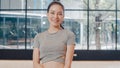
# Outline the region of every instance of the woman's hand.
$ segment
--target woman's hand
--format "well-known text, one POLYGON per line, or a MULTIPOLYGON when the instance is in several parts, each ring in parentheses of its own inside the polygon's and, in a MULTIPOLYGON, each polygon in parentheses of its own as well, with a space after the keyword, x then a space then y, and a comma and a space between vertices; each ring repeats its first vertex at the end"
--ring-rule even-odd
POLYGON ((64 68, 70 68, 72 67, 64 66, 64 68))
POLYGON ((40 63, 40 68, 44 68, 45 67, 41 64, 40 63))

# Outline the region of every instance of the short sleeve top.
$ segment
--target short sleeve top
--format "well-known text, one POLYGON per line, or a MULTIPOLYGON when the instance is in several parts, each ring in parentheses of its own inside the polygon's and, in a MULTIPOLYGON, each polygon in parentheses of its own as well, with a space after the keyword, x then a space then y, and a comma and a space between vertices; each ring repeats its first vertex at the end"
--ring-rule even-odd
POLYGON ((37 34, 34 39, 34 45, 33 43, 34 47, 35 48, 39 48, 40 52, 40 61, 43 63, 50 61, 62 62, 63 64, 65 62, 65 58, 62 57, 65 57, 66 51, 67 46, 74 45, 75 45, 75 36, 73 32, 69 30, 63 29, 61 30, 57 31, 59 32, 54 33, 50 33, 47 31, 37 34))

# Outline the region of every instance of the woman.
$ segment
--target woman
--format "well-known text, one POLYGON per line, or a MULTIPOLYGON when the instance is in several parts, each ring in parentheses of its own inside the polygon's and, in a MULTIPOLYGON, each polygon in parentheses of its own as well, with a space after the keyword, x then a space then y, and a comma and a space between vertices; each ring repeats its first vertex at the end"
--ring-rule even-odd
POLYGON ((50 24, 49 29, 45 31, 36 35, 34 39, 34 43, 33 56, 33 64, 34 68, 71 68, 71 64, 74 52, 75 38, 75 37, 74 33, 68 30, 64 29, 61 25, 64 19, 64 6, 59 2, 52 2, 48 7, 47 12, 48 20, 50 24))

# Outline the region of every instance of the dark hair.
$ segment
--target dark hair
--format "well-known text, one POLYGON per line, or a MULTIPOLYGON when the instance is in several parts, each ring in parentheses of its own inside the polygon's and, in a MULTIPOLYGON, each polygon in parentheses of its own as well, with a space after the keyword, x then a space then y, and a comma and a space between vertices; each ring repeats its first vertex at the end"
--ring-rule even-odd
MULTIPOLYGON (((47 9, 47 13, 48 13, 51 6, 54 5, 60 5, 62 7, 63 11, 64 14, 64 7, 62 3, 61 5, 61 3, 57 1, 54 1, 50 3, 47 9)), ((64 28, 61 23, 60 26, 63 30, 64 28)))
POLYGON ((64 12, 64 7, 62 3, 61 5, 61 3, 57 1, 54 1, 50 3, 47 9, 47 11, 48 13, 51 6, 57 4, 55 5, 60 5, 62 8, 64 12))

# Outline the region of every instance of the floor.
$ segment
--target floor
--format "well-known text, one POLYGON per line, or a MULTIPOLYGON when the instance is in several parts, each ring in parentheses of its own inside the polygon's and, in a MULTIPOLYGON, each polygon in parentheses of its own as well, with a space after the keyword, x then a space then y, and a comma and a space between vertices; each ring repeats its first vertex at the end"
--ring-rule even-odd
MULTIPOLYGON (((73 61, 72 64, 72 68, 120 68, 120 61, 73 61)), ((0 68, 33 68, 32 61, 30 60, 0 60, 0 68)))

